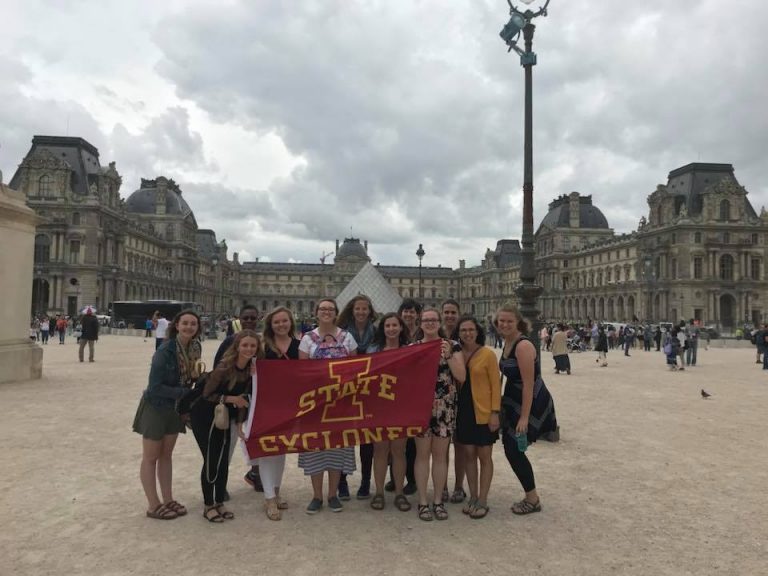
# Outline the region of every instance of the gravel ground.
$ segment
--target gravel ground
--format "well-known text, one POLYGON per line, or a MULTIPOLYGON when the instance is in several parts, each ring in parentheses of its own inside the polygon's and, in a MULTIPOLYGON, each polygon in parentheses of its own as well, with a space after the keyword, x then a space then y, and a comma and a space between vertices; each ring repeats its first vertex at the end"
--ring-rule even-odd
MULTIPOLYGON (((203 521, 199 477, 201 458, 191 433, 180 437, 174 459, 174 496, 189 507, 190 515, 166 523, 145 518, 146 504, 138 478, 141 442, 130 426, 146 378, 154 344, 135 337, 105 336, 97 343, 95 364, 79 364, 74 340, 46 345, 43 380, 0 385, 2 453, 0 575, 92 575, 218 574, 365 575, 503 573, 578 575, 755 575, 768 574, 765 550, 768 539, 768 445, 765 440, 768 374, 759 368, 750 349, 701 349, 699 366, 679 373, 667 373, 661 353, 636 351, 628 358, 611 351, 607 369, 596 366, 594 353, 572 354, 573 375, 553 375, 550 355, 545 353, 545 377, 555 399, 563 436, 559 443, 539 442, 529 450, 544 508, 540 514, 517 518, 508 509, 522 494, 498 444, 494 456, 496 472, 489 500, 491 511, 485 520, 470 520, 451 504, 448 522, 419 522, 415 511, 399 513, 389 500, 384 512, 371 511, 367 502, 350 501, 341 515, 326 510, 311 518, 302 512, 311 497, 309 483, 297 468, 295 455, 289 457, 282 491, 292 505, 280 523, 264 517, 261 497, 241 480, 246 468, 237 452, 230 473, 231 508, 238 518, 219 526, 203 521), (709 400, 700 398, 701 387, 713 394, 709 400)), ((204 343, 204 355, 211 359, 219 342, 204 343)), ((360 479, 357 474, 349 479, 353 493, 360 479)))

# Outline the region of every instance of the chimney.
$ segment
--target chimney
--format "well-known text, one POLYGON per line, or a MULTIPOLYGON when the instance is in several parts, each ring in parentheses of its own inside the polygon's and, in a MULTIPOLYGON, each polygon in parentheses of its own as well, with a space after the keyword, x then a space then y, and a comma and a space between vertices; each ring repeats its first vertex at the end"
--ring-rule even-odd
POLYGON ((159 177, 156 181, 155 213, 158 215, 166 215, 166 203, 167 185, 167 181, 164 177, 159 177))
POLYGON ((233 254, 233 261, 234 263, 238 263, 239 262, 238 253, 236 252, 234 253, 233 254))
POLYGON ((339 250, 339 241, 340 240, 336 239, 336 252, 340 251, 339 250))
POLYGON ((465 267, 465 261, 464 259, 460 259, 459 262, 459 267, 460 269, 464 269, 465 267))
POLYGON ((580 220, 580 202, 579 200, 580 196, 578 192, 572 192, 569 196, 569 227, 573 229, 579 228, 580 220))
POLYGON ((366 239, 364 242, 364 247, 367 254, 368 246, 368 242, 366 239))

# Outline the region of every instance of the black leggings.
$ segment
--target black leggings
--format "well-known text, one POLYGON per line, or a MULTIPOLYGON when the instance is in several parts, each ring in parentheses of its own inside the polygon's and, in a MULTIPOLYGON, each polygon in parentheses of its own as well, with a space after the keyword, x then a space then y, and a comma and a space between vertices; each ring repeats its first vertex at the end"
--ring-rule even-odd
POLYGON ((223 503, 228 477, 229 460, 230 430, 221 430, 212 425, 215 405, 202 399, 191 413, 191 422, 194 435, 203 456, 203 464, 201 472, 201 483, 205 506, 210 506, 223 503))
POLYGON ((519 451, 517 445, 514 435, 510 433, 512 431, 505 431, 503 435, 503 444, 506 457, 514 472, 526 493, 536 489, 533 470, 530 462, 525 453, 519 451))

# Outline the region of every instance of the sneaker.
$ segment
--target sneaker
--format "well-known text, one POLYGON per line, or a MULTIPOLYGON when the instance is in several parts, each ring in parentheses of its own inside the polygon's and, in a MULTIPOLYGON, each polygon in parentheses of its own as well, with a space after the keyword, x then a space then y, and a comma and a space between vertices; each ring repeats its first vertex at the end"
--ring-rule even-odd
MULTIPOLYGON (((348 501, 351 499, 348 485, 346 481, 344 481, 339 483, 338 488, 338 499, 344 501, 348 501)), ((330 500, 329 503, 330 506, 330 500)))
POLYGON ((365 500, 370 498, 370 483, 363 483, 359 488, 356 495, 356 499, 361 500, 365 500))
POLYGON ((245 474, 244 479, 246 483, 253 487, 255 491, 259 492, 263 492, 263 485, 259 473, 251 470, 245 474))
POLYGON ((328 500, 328 505, 329 509, 333 512, 340 512, 343 510, 343 506, 339 498, 333 497, 328 500))
POLYGON ((305 511, 307 514, 312 515, 318 513, 322 509, 323 505, 323 501, 317 498, 313 498, 307 507, 305 511))
POLYGON ((385 485, 384 489, 388 492, 394 492, 395 490, 395 485, 393 480, 389 480, 385 485))
MULTIPOLYGON (((403 492, 406 495, 412 495, 416 493, 417 492, 417 488, 415 482, 412 483, 410 482, 405 485, 403 492)), ((394 491, 394 487, 393 485, 393 489, 394 491)))

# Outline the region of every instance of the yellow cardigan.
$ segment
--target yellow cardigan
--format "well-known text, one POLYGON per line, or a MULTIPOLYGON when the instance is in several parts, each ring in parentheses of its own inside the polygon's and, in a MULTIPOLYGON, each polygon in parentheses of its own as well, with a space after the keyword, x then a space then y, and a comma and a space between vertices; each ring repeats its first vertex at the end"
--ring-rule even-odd
POLYGON ((474 353, 469 362, 468 368, 476 421, 477 424, 488 424, 490 417, 491 411, 500 411, 501 401, 501 385, 500 374, 496 355, 490 348, 483 346, 474 353))

